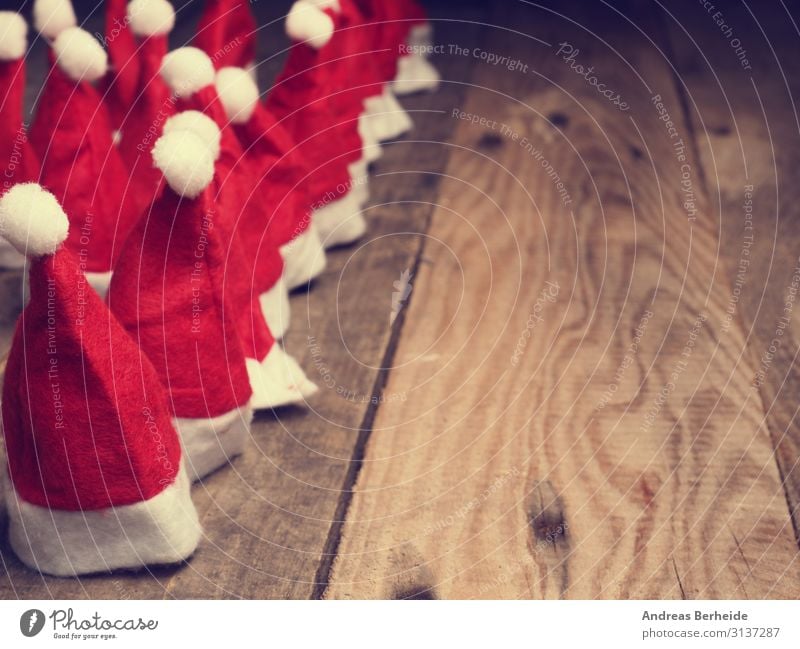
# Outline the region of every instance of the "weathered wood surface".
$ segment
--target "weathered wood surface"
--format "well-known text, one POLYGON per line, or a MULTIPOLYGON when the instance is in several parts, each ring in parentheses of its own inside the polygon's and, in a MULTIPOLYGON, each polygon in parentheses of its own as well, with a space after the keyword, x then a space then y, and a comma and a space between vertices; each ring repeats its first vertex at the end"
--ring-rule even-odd
POLYGON ((485 123, 459 122, 439 208, 433 218, 404 329, 386 391, 409 395, 406 404, 379 409, 326 593, 331 598, 436 597, 569 598, 794 597, 799 593, 797 548, 758 392, 750 386, 756 366, 745 352, 745 332, 739 319, 725 321, 731 286, 720 265, 718 218, 708 206, 689 127, 668 61, 625 17, 647 24, 639 4, 616 11, 599 3, 556 4, 553 11, 520 4, 498 8, 487 51, 531 64, 527 71, 478 64, 464 112, 486 118, 485 123), (629 105, 622 111, 579 74, 560 47, 565 40, 578 52, 571 62, 585 66, 629 105), (658 116, 657 94, 677 131, 673 138, 658 116), (570 201, 566 206, 551 169, 565 182, 570 201), (542 153, 543 163, 531 158, 528 141, 542 153))
POLYGON ((678 75, 684 86, 712 208, 720 216, 722 251, 735 292, 731 294, 730 310, 740 316, 749 337, 747 351, 756 371, 752 381, 758 387, 791 510, 796 537, 800 542, 800 429, 796 420, 800 375, 796 364, 800 341, 795 305, 800 261, 800 188, 797 171, 800 166, 800 124, 796 110, 800 97, 800 62, 797 57, 796 2, 793 16, 783 4, 770 2, 747 5, 732 2, 719 5, 725 23, 733 31, 729 36, 700 6, 678 3, 664 17, 678 75))
MULTIPOLYGON (((392 328, 389 323, 393 285, 404 270, 416 268, 423 234, 436 200, 441 172, 451 149, 439 143, 448 141, 454 122, 441 119, 440 112, 459 100, 466 89, 461 83, 450 83, 437 94, 410 98, 405 103, 416 121, 416 129, 401 141, 387 145, 385 155, 376 165, 371 186, 374 197, 367 212, 370 229, 362 244, 331 253, 327 270, 310 292, 292 297, 292 327, 286 345, 322 389, 309 412, 296 408, 260 418, 254 427, 251 448, 229 468, 215 474, 194 489, 193 496, 205 529, 205 538, 193 559, 182 568, 70 580, 43 578, 25 569, 15 558, 5 540, 5 522, 2 526, 0 597, 90 598, 308 598, 314 594, 318 571, 327 572, 331 527, 344 514, 339 501, 346 498, 358 465, 360 447, 380 398, 384 360, 391 357, 394 342, 404 322, 401 316, 392 328)), ((472 47, 481 28, 479 19, 470 25, 444 24, 441 31, 447 40, 472 47)), ((460 66, 450 59, 441 61, 446 78, 458 78, 460 66)), ((272 30, 274 52, 285 45, 279 27, 272 30)), ((480 18, 480 7, 465 14, 480 18)))

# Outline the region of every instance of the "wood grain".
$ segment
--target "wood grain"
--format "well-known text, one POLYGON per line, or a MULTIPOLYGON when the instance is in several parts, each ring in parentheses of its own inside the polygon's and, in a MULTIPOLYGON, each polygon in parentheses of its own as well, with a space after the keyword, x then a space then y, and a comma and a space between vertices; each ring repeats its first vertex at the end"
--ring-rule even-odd
POLYGON ((724 325, 731 287, 720 263, 719 220, 708 207, 689 129, 667 60, 624 16, 636 12, 583 3, 546 9, 518 4, 498 10, 486 50, 530 65, 528 71, 478 64, 464 111, 487 121, 459 121, 440 205, 434 214, 401 339, 386 390, 409 395, 402 407, 385 405, 378 412, 326 594, 330 598, 384 598, 422 592, 441 598, 728 598, 795 597, 798 593, 797 548, 758 393, 750 387, 754 369, 739 319, 724 325), (579 50, 576 60, 622 97, 630 109, 621 112, 556 52, 564 40, 579 50), (678 135, 671 137, 652 97, 659 95, 678 135), (568 204, 552 172, 567 186, 568 204))
POLYGON ((689 98, 688 105, 714 213, 719 215, 724 255, 736 294, 731 296, 730 307, 741 317, 749 339, 748 354, 758 373, 752 378, 758 386, 794 522, 795 535, 800 543, 800 429, 796 420, 796 397, 800 384, 796 362, 800 344, 800 330, 792 299, 800 239, 800 191, 796 179, 800 156, 800 128, 795 110, 799 100, 800 66, 795 53, 800 38, 794 28, 798 15, 789 13, 792 6, 757 4, 749 8, 730 1, 719 6, 729 24, 737 26, 733 38, 738 38, 747 57, 741 61, 734 47, 709 17, 682 4, 670 8, 664 19, 679 78, 689 98), (776 352, 769 351, 777 337, 776 352))

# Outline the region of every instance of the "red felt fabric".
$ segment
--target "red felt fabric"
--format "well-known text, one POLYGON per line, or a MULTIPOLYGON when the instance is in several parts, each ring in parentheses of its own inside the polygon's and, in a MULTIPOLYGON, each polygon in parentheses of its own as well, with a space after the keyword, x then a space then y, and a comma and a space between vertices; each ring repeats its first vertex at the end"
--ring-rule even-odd
POLYGON ((0 61, 0 88, 4 89, 0 95, 0 161, 3 165, 0 195, 17 183, 38 180, 39 166, 37 157, 29 141, 22 116, 24 99, 25 79, 25 67, 24 58, 13 61, 0 61))
MULTIPOLYGON (((232 231, 236 232, 248 254, 243 260, 236 260, 242 269, 233 274, 232 281, 244 281, 248 294, 254 295, 252 308, 261 310, 256 303, 258 295, 271 289, 281 277, 283 270, 283 261, 278 248, 279 244, 271 229, 269 208, 260 202, 257 190, 259 183, 258 170, 245 154, 241 144, 228 121, 224 108, 217 95, 215 87, 211 85, 201 89, 191 97, 178 101, 179 110, 193 109, 203 112, 216 122, 222 133, 220 156, 216 164, 217 190, 215 197, 221 211, 225 214, 232 231), (259 234, 258 242, 243 239, 254 236, 254 232, 259 234)), ((266 355, 259 354, 257 359, 262 360, 266 355)), ((245 306, 241 304, 242 312, 246 312, 245 306)))
POLYGON ((245 406, 252 395, 235 313, 224 298, 224 287, 226 246, 216 225, 218 216, 211 186, 194 200, 179 196, 165 186, 145 217, 141 219, 127 240, 114 273, 107 298, 112 312, 151 360, 169 395, 175 417, 200 419, 215 417, 245 406))
POLYGON ((126 167, 112 141, 111 127, 106 109, 96 89, 86 82, 74 83, 58 67, 54 66, 47 80, 30 134, 32 144, 42 162, 41 182, 59 199, 70 219, 70 231, 66 246, 78 256, 82 271, 105 272, 112 269, 122 243, 138 218, 135 204, 126 198, 128 175, 126 167))
MULTIPOLYGON (((358 132, 357 114, 348 109, 349 101, 346 90, 351 84, 345 73, 349 66, 339 59, 340 39, 347 37, 339 32, 323 47, 317 50, 306 43, 295 43, 290 52, 285 65, 266 100, 266 107, 280 122, 297 144, 300 154, 306 161, 310 173, 308 184, 311 210, 317 209, 346 195, 351 188, 348 165, 362 158, 363 144, 358 132)), ((339 20, 336 14, 328 12, 336 24, 339 20)))
POLYGON ((109 70, 99 86, 107 107, 113 129, 119 129, 129 112, 137 93, 137 86, 140 78, 139 59, 137 55, 137 44, 127 18, 127 0, 106 0, 105 31, 104 43, 108 51, 109 61, 109 70))
POLYGON ((62 510, 94 510, 131 504, 154 497, 174 481, 180 466, 181 450, 177 435, 172 426, 165 393, 153 367, 80 274, 73 254, 63 248, 54 255, 34 260, 31 266, 31 299, 19 320, 8 359, 3 388, 2 411, 9 474, 17 492, 24 502, 62 510))
POLYGON ((196 32, 193 45, 204 51, 211 59, 216 69, 224 67, 246 67, 256 60, 256 35, 258 26, 252 12, 249 0, 206 0, 196 32))
POLYGON ((160 74, 161 63, 168 50, 168 39, 166 35, 148 37, 142 41, 139 52, 140 63, 140 72, 134 101, 122 125, 122 136, 119 146, 120 153, 131 176, 130 187, 126 197, 134 203, 133 210, 140 215, 152 202, 160 185, 161 173, 153 164, 152 155, 152 148, 162 133, 165 121, 175 113, 175 104, 171 97, 170 91, 160 74))
POLYGON ((254 170, 258 185, 252 199, 264 209, 266 218, 262 221, 255 219, 248 219, 241 223, 240 234, 248 254, 255 260, 264 253, 270 238, 279 246, 287 244, 307 230, 311 221, 308 209, 310 203, 306 181, 307 165, 300 155, 290 134, 262 104, 257 104, 249 121, 232 127, 244 151, 245 158, 254 170))

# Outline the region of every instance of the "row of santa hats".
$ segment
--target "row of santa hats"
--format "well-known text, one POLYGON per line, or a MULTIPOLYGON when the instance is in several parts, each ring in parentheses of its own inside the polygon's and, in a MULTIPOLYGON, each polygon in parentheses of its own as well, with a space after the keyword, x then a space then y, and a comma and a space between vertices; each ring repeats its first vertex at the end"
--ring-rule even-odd
POLYGON ((22 116, 27 28, 19 14, 0 11, 0 82, 6 91, 0 114, 9 163, 0 204, 0 234, 8 243, 0 258, 7 266, 24 259, 29 271, 30 299, 18 322, 3 381, 2 419, 7 455, 5 495, 12 547, 25 564, 50 574, 72 575, 180 561, 192 554, 202 534, 189 492, 190 483, 221 467, 245 448, 253 410, 304 401, 317 390, 278 342, 288 323, 287 290, 308 283, 324 269, 325 248, 353 241, 365 232, 361 209, 367 199, 367 165, 381 154, 380 142, 398 136, 412 124, 393 94, 436 88, 438 76, 423 56, 431 31, 418 4, 409 0, 299 0, 286 17, 286 31, 293 41, 285 67, 263 102, 253 78, 257 26, 246 0, 208 0, 193 45, 169 52, 167 38, 176 18, 167 0, 107 2, 108 55, 95 37, 78 27, 69 1, 37 0, 34 4, 35 28, 48 40, 50 67, 30 134, 25 133, 22 116))

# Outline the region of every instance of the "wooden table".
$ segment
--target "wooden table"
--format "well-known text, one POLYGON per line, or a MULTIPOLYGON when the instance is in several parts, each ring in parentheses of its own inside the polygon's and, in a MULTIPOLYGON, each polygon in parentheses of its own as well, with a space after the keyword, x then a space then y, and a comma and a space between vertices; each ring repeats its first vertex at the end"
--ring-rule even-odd
MULTIPOLYGON (((8 549, 2 521, 0 597, 37 598, 794 598, 799 596, 800 432, 796 418, 800 374, 795 366, 800 333, 795 297, 800 280, 800 177, 798 10, 796 4, 718 2, 712 13, 691 0, 564 3, 440 1, 429 3, 441 50, 433 59, 445 78, 439 93, 402 100, 417 124, 410 134, 387 146, 372 175, 368 235, 360 244, 331 253, 327 270, 310 292, 294 295, 288 347, 322 389, 310 410, 291 409, 258 417, 247 453, 193 490, 206 534, 195 556, 183 567, 70 580, 44 578, 25 569, 8 549), (406 272, 413 290, 391 325, 392 294, 406 272)), ((282 61, 281 3, 254 3, 264 22, 262 83, 265 88, 282 61)), ((176 45, 190 33, 197 6, 182 7, 176 45)))

